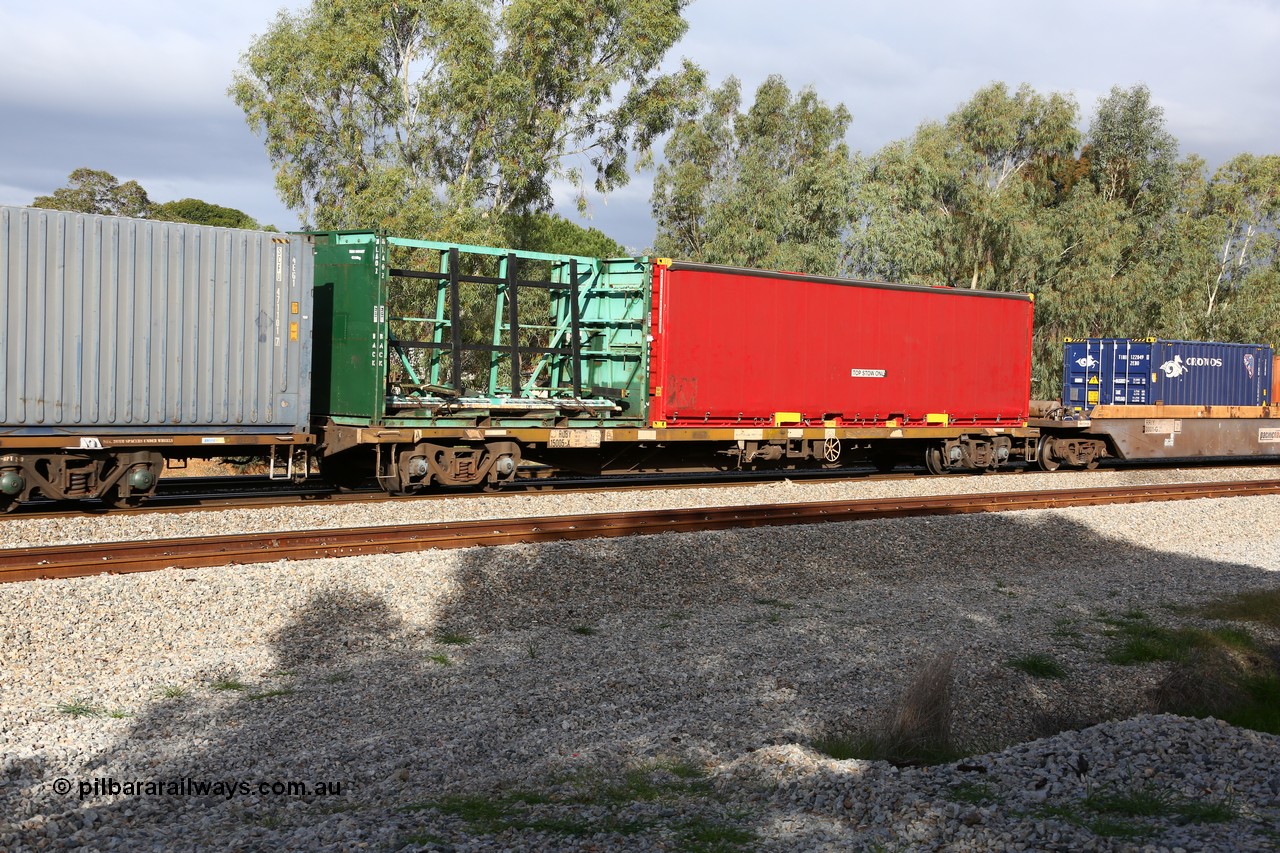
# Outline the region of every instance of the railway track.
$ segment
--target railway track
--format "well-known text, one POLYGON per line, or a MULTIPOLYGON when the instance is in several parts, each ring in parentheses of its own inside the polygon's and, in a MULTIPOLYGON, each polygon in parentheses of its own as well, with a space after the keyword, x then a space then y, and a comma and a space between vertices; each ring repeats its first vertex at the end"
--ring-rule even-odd
POLYGON ((914 516, 940 515, 1278 494, 1280 479, 1112 488, 1057 490, 685 509, 371 527, 334 530, 316 530, 132 542, 0 550, 0 582, 154 570, 173 567, 188 568, 335 557, 676 532, 690 532, 914 516))
MULTIPOLYGON (((492 492, 469 489, 447 489, 423 494, 394 496, 377 489, 353 492, 337 492, 314 476, 299 484, 277 484, 261 476, 218 476, 162 479, 160 492, 138 508, 110 508, 89 501, 69 505, 37 500, 0 516, 0 524, 4 519, 80 517, 107 514, 113 516, 154 513, 178 513, 214 509, 245 509, 286 506, 354 504, 402 500, 406 501, 518 496, 548 492, 571 493, 725 487, 763 484, 782 481, 835 483, 913 479, 935 476, 921 468, 882 473, 871 467, 834 469, 621 475, 602 477, 555 477, 531 479, 492 492)), ((1212 467, 1255 467, 1258 463, 1220 460, 1171 460, 1167 462, 1113 463, 1096 471, 1168 468, 1171 461, 1179 468, 1212 467)), ((980 474, 946 474, 947 479, 962 476, 989 478, 1044 472, 1026 468, 1011 468, 980 474)), ((1090 473, 1084 470, 1071 470, 1076 474, 1090 473)))

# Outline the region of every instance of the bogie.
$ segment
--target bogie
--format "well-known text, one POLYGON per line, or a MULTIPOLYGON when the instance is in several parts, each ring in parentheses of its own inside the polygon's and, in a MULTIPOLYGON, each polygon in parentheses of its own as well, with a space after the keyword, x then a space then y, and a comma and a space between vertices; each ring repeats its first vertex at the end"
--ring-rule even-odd
POLYGON ((1064 465, 1069 467, 1090 470, 1097 468, 1101 459, 1107 455, 1106 443, 1102 439, 1080 437, 1072 435, 1049 435, 1041 440, 1037 462, 1040 468, 1046 471, 1055 471, 1064 465))
POLYGON ((924 461, 926 469, 933 474, 940 474, 952 471, 980 472, 991 471, 1006 465, 1020 453, 1025 453, 1025 445, 1015 446, 1013 439, 1007 436, 962 436, 958 438, 926 444, 924 450, 924 461))
POLYGON ((119 452, 100 450, 80 453, 45 452, 0 457, 0 509, 8 511, 37 497, 58 500, 100 499, 112 506, 137 506, 155 491, 164 462, 161 454, 147 451, 119 452))
MULTIPOLYGON (((426 442, 408 445, 402 444, 375 445, 371 454, 357 450, 343 454, 350 459, 340 469, 339 475, 348 486, 358 481, 373 478, 387 494, 409 494, 422 492, 433 486, 456 487, 493 487, 515 480, 521 463, 521 447, 517 442, 498 441, 481 444, 445 444, 426 442), (361 470, 361 464, 367 461, 372 463, 368 469, 361 470)), ((333 466, 330 462, 330 478, 334 478, 333 466)))

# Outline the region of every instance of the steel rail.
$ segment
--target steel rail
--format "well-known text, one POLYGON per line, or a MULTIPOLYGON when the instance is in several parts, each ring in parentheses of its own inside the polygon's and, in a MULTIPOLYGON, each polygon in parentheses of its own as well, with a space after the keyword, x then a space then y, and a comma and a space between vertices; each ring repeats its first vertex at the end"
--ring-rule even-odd
POLYGON ((286 560, 295 560, 610 537, 905 517, 1089 506, 1126 503, 1280 494, 1280 479, 1129 487, 995 493, 664 510, 319 530, 243 534, 208 537, 0 550, 0 582, 144 571, 171 567, 190 568, 286 560))

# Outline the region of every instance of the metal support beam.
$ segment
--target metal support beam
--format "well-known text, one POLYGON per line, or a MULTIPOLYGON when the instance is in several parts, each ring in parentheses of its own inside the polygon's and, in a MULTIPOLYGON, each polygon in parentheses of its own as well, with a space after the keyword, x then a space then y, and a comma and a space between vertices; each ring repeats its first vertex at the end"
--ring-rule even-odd
POLYGON ((569 267, 570 289, 570 304, 569 308, 571 341, 570 340, 571 362, 572 390, 574 398, 582 397, 581 386, 581 355, 579 285, 577 262, 576 258, 570 260, 569 267))
POLYGON ((507 305, 509 313, 509 356, 511 376, 511 392, 513 397, 521 397, 521 367, 517 294, 519 282, 517 256, 513 253, 507 255, 505 264, 507 297, 507 305))
POLYGON ((449 254, 449 271, 450 328, 452 367, 452 387, 459 396, 463 395, 461 364, 461 353, 462 349, 461 332, 459 327, 460 309, 459 274, 459 249, 450 247, 449 254))

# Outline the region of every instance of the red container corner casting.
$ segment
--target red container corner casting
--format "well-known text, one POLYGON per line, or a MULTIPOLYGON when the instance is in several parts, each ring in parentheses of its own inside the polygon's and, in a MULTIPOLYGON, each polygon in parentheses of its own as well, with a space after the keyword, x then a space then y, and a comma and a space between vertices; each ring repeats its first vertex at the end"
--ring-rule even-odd
POLYGON ((870 282, 676 262, 654 264, 652 336, 650 373, 651 421, 658 427, 805 424, 835 426, 1021 426, 1029 414, 1033 298, 1027 294, 870 282))

